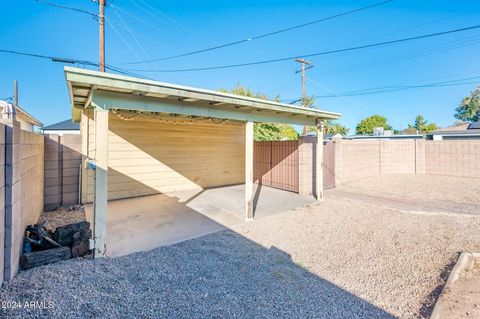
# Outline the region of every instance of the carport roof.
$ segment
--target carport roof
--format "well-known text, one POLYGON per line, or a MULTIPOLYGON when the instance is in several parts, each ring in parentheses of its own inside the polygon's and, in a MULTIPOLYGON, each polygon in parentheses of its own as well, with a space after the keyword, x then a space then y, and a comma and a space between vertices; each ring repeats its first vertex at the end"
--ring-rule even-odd
POLYGON ((116 109, 173 114, 183 116, 208 117, 245 121, 249 120, 257 122, 274 122, 307 125, 315 125, 317 119, 338 119, 342 114, 311 108, 306 108, 277 102, 242 96, 221 92, 184 86, 90 70, 69 67, 65 67, 65 74, 69 91, 73 121, 79 121, 81 109, 91 107, 100 107, 106 109, 116 109))

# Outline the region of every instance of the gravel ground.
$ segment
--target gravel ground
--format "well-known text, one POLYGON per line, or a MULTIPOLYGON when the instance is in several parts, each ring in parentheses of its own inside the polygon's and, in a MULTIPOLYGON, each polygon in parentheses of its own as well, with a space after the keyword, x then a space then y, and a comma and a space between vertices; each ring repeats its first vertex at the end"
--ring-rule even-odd
POLYGON ((480 260, 477 260, 472 268, 473 269, 465 269, 460 273, 457 281, 450 287, 445 288, 442 294, 442 300, 440 308, 439 318, 443 319, 458 318, 480 318, 480 260))
POLYGON ((50 316, 54 318, 225 318, 391 318, 396 317, 409 318, 428 317, 438 294, 460 251, 480 251, 480 217, 412 215, 374 206, 355 199, 328 198, 323 202, 305 208, 266 217, 230 230, 224 231, 171 246, 112 259, 96 260, 72 260, 21 272, 10 284, 0 290, 1 302, 29 300, 51 302, 52 309, 0 310, 8 318, 36 318, 50 316))
POLYGON ((405 175, 384 175, 371 177, 356 181, 347 183, 340 188, 354 189, 357 192, 373 195, 381 195, 393 198, 406 198, 424 200, 443 200, 460 203, 465 203, 478 204, 480 201, 480 184, 477 178, 470 178, 432 175, 405 175))

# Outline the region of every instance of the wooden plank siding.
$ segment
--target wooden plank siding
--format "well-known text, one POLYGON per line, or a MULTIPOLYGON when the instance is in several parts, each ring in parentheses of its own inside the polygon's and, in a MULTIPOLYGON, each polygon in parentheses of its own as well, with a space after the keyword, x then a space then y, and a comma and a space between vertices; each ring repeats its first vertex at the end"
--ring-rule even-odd
POLYGON ((80 167, 82 158, 81 155, 81 135, 63 135, 49 134, 44 136, 45 144, 45 153, 44 157, 45 163, 45 185, 44 200, 45 210, 51 210, 61 206, 75 205, 79 203, 80 167))
MULTIPOLYGON (((108 199, 115 199, 192 189, 244 183, 245 173, 245 124, 240 122, 219 124, 203 120, 171 119, 168 123, 162 118, 155 118, 141 115, 131 120, 125 120, 110 111, 109 122, 108 149, 108 199)), ((93 118, 91 113, 85 112, 86 117, 81 118, 89 118, 88 135, 88 154, 90 158, 95 158, 95 130, 93 118)), ((94 189, 93 172, 87 170, 86 201, 92 202, 94 189)))

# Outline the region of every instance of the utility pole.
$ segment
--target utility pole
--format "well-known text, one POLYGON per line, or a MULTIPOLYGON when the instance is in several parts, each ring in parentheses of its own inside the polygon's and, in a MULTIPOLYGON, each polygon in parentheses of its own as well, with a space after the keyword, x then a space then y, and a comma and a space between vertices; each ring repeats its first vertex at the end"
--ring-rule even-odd
MULTIPOLYGON (((296 62, 301 63, 302 67, 301 70, 296 71, 296 73, 297 73, 301 72, 302 76, 302 101, 303 107, 308 107, 306 104, 307 100, 306 91, 306 84, 305 71, 309 69, 313 68, 313 66, 312 62, 300 58, 295 60, 296 62)), ((303 131, 303 135, 306 136, 307 134, 307 126, 304 126, 303 131)))
POLYGON ((98 0, 99 8, 99 44, 99 71, 104 72, 105 72, 105 40, 104 19, 105 19, 104 15, 104 11, 106 3, 105 4, 106 0, 98 0))
POLYGON ((18 90, 18 81, 16 80, 14 80, 14 104, 16 108, 19 104, 18 101, 19 103, 18 90))

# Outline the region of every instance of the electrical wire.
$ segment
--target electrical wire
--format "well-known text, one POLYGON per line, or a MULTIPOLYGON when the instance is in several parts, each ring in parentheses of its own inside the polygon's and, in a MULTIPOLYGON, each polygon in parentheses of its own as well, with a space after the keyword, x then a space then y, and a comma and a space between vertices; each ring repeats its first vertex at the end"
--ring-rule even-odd
POLYGON ((46 59, 50 60, 53 62, 58 62, 70 64, 77 64, 93 66, 97 66, 100 64, 89 61, 59 57, 44 55, 39 54, 20 51, 1 49, 0 48, 0 53, 5 53, 18 55, 27 56, 46 59))
POLYGON ((195 32, 169 16, 142 0, 127 0, 131 3, 162 23, 171 28, 175 28, 184 32, 192 34, 196 40, 203 43, 208 41, 210 45, 215 45, 210 40, 206 40, 201 37, 195 32), (169 23, 159 17, 161 16, 172 23, 169 23))
MULTIPOLYGON (((394 85, 372 88, 351 91, 342 93, 327 95, 315 95, 315 98, 329 98, 338 97, 339 94, 342 97, 354 96, 374 94, 384 93, 389 92, 401 90, 405 90, 419 88, 433 88, 454 86, 475 84, 479 83, 480 76, 474 76, 476 77, 471 77, 453 80, 447 81, 414 85, 394 85), (469 81, 471 80, 477 80, 475 81, 469 81)), ((309 79, 308 80, 313 83, 318 83, 309 79)))
POLYGON ((336 92, 322 84, 318 82, 307 77, 306 78, 307 80, 312 83, 323 88, 324 89, 332 93, 334 96, 342 98, 352 103, 357 105, 371 110, 375 110, 375 109, 369 106, 354 100, 340 93, 336 92))
MULTIPOLYGON (((100 65, 94 62, 83 60, 73 59, 69 58, 57 57, 26 52, 20 51, 0 49, 0 53, 4 53, 31 57, 45 59, 49 60, 53 62, 69 64, 73 64, 89 66, 97 67, 100 65)), ((124 69, 109 65, 106 65, 105 68, 118 73, 126 75, 140 78, 151 79, 151 78, 134 73, 124 69)))
POLYGON ((177 69, 163 69, 159 70, 137 69, 128 69, 129 71, 146 72, 181 72, 202 71, 223 69, 241 67, 273 63, 297 59, 300 58, 305 58, 346 52, 370 48, 383 46, 405 42, 433 37, 467 31, 480 28, 480 24, 467 27, 439 32, 416 36, 381 42, 346 48, 341 49, 331 50, 308 54, 299 55, 267 60, 225 65, 195 68, 177 69))
POLYGON ((215 50, 253 41, 286 32, 309 26, 315 24, 347 15, 354 13, 372 8, 378 6, 391 2, 396 0, 387 0, 381 2, 375 3, 370 5, 340 13, 330 16, 322 18, 305 23, 282 29, 270 32, 252 37, 223 44, 207 48, 184 53, 165 57, 159 58, 149 61, 137 61, 133 62, 117 63, 123 65, 133 65, 148 62, 160 61, 177 58, 193 55, 215 50))
MULTIPOLYGON (((137 45, 142 51, 147 58, 151 58, 150 57, 145 49, 142 45, 137 39, 131 30, 121 17, 115 9, 114 11, 115 15, 117 16, 120 21, 127 30, 132 38, 133 38, 137 45)), ((150 64, 154 69, 158 69, 154 63, 147 63, 150 64)), ((135 52, 134 54, 138 59, 138 56, 135 52)))
POLYGON ((36 2, 45 4, 59 8, 69 10, 87 14, 93 16, 94 18, 98 18, 98 15, 95 13, 80 9, 72 7, 61 5, 47 1, 41 0, 35 0, 36 2))
POLYGON ((137 53, 129 44, 123 36, 110 21, 110 19, 105 18, 105 20, 107 23, 113 30, 125 45, 130 52, 136 57, 139 57, 137 53))
POLYGON ((412 50, 401 53, 374 59, 359 63, 329 69, 321 72, 324 75, 331 74, 335 76, 350 73, 356 71, 369 69, 394 63, 435 54, 439 54, 469 46, 478 44, 479 35, 475 35, 434 45, 419 49, 412 50))
MULTIPOLYGON (((169 33, 153 24, 146 20, 141 18, 134 14, 115 5, 111 4, 109 6, 123 13, 124 14, 129 16, 145 24, 159 32, 174 39, 178 39, 177 37, 169 33)), ((151 62, 149 61, 142 61, 145 62, 151 62)))

